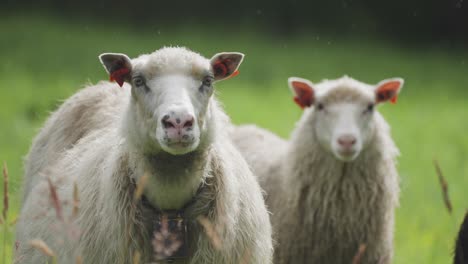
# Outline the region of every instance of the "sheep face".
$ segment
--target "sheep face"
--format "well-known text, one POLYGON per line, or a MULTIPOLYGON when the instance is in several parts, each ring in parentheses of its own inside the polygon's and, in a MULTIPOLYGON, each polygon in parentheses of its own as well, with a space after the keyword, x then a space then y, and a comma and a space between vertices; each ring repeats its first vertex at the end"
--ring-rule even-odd
POLYGON ((227 78, 235 73, 243 58, 241 53, 218 53, 210 60, 184 48, 163 48, 151 54, 141 56, 131 61, 125 54, 113 54, 107 53, 100 56, 101 61, 110 75, 121 87, 125 81, 132 85, 131 94, 132 92, 133 117, 136 121, 137 138, 151 152, 164 151, 174 155, 182 155, 196 150, 200 144, 201 139, 206 132, 210 118, 208 109, 213 92, 213 83, 227 78))
POLYGON ((403 84, 403 80, 399 78, 387 79, 374 86, 359 82, 348 77, 344 77, 340 79, 331 81, 327 81, 314 85, 309 80, 293 77, 289 79, 289 85, 295 96, 294 99, 297 104, 303 108, 312 108, 307 110, 304 117, 307 125, 312 127, 314 136, 322 148, 331 153, 338 159, 342 161, 347 162, 355 160, 371 140, 374 134, 375 122, 375 105, 383 102, 390 101, 395 102, 398 94, 403 84))

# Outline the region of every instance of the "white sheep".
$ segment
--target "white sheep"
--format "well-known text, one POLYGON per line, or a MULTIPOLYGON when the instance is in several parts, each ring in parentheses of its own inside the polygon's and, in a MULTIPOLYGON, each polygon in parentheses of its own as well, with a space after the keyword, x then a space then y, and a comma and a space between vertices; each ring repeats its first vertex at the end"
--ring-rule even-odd
POLYGON ((241 53, 218 53, 210 60, 184 48, 163 48, 153 53, 130 60, 125 54, 104 54, 99 57, 110 75, 121 87, 106 81, 84 89, 68 100, 54 113, 36 139, 28 156, 24 199, 20 220, 17 226, 17 261, 23 263, 45 263, 48 259, 28 243, 33 239, 42 239, 56 253, 58 263, 75 263, 75 257, 81 256, 83 263, 131 263, 135 254, 141 254, 140 263, 146 263, 163 258, 160 262, 183 263, 271 263, 272 256, 271 227, 260 188, 244 159, 232 144, 224 129, 230 122, 213 97, 213 82, 228 78, 235 73, 243 58, 241 53), (80 195, 78 215, 69 219, 75 207, 70 202, 75 182, 80 195), (141 200, 134 199, 139 185, 145 187, 141 200), (182 220, 187 223, 187 242, 183 237, 184 226, 182 220), (173 258, 183 251, 184 258, 173 258), (157 243, 169 240, 172 244, 157 243), (57 196, 62 202, 57 204, 57 196))
POLYGON ((272 214, 273 236, 278 242, 275 247, 275 263, 351 263, 361 244, 366 246, 360 263, 390 263, 393 255, 393 240, 394 210, 398 203, 399 183, 395 162, 398 151, 391 138, 389 127, 383 118, 375 109, 375 105, 391 100, 395 100, 403 84, 403 79, 391 79, 385 80, 374 86, 359 82, 347 76, 336 80, 329 80, 316 84, 302 78, 289 78, 289 84, 295 96, 295 102, 305 110, 289 141, 284 140, 270 132, 251 125, 237 127, 233 129, 231 136, 259 179, 261 186, 265 189, 267 205, 272 214))

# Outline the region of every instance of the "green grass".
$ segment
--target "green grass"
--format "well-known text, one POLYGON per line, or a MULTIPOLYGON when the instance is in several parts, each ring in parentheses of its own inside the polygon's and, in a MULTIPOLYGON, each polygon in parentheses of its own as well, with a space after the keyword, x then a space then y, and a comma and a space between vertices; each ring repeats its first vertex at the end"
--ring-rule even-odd
MULTIPOLYGON (((287 137, 301 113, 293 103, 286 81, 289 76, 301 76, 316 81, 326 78, 335 78, 346 74, 366 82, 375 83, 384 78, 399 76, 405 78, 406 83, 397 105, 384 105, 380 109, 392 127, 393 135, 402 153, 399 163, 402 189, 396 224, 395 245, 395 263, 449 263, 456 233, 463 214, 468 206, 466 191, 468 184, 468 106, 466 102, 468 77, 468 52, 437 47, 406 47, 376 39, 362 37, 353 39, 318 35, 312 33, 291 37, 283 37, 253 32, 246 28, 233 30, 201 25, 191 28, 151 25, 146 28, 134 28, 109 23, 103 26, 101 21, 82 21, 73 23, 37 16, 10 16, 0 18, 0 129, 0 161, 4 160, 9 164, 12 202, 9 219, 18 216, 22 170, 22 158, 27 152, 32 139, 48 115, 58 104, 88 82, 94 83, 107 77, 96 57, 103 52, 122 52, 134 56, 157 49, 165 45, 187 46, 208 56, 220 51, 240 51, 247 54, 239 76, 217 85, 219 96, 234 123, 255 123, 287 137), (449 184, 455 214, 449 215, 443 204, 441 192, 432 163, 434 156, 438 159, 449 184)), ((14 241, 13 232, 8 232, 7 256, 10 258, 14 241)), ((4 253, 0 245, 0 257, 4 253)))

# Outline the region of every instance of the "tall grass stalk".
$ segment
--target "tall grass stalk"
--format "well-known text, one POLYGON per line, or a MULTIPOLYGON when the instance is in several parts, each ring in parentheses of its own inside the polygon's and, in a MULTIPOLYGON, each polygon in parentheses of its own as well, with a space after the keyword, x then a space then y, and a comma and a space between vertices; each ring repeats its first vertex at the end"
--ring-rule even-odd
POLYGON ((4 232, 3 239, 3 263, 6 263, 6 244, 8 229, 8 214, 9 204, 8 183, 8 170, 6 162, 4 162, 3 171, 4 188, 3 203, 4 206, 2 211, 4 232))

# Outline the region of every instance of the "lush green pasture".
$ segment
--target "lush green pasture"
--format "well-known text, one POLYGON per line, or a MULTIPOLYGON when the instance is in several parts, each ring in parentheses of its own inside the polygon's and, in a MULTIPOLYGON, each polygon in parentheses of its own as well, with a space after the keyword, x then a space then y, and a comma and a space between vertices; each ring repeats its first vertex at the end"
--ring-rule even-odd
MULTIPOLYGON (((234 29, 201 25, 189 28, 151 25, 146 28, 137 28, 98 21, 84 21, 71 23, 65 20, 45 19, 39 16, 2 16, 0 22, 0 159, 8 163, 10 171, 11 210, 9 214, 10 220, 18 216, 22 170, 22 157, 26 154, 32 139, 48 115, 59 103, 89 82, 94 83, 107 77, 97 58, 101 52, 121 52, 134 56, 169 45, 187 46, 208 57, 219 51, 239 51, 247 54, 240 75, 217 85, 218 95, 235 124, 256 123, 287 138, 301 112, 293 103, 286 81, 289 76, 301 76, 316 81, 326 78, 336 78, 345 74, 374 84, 384 78, 399 76, 405 78, 405 86, 397 104, 381 106, 380 109, 392 127, 394 138, 402 153, 399 164, 401 179, 401 202, 397 213, 395 247, 395 263, 449 263, 457 227, 468 205, 467 193, 468 183, 468 51, 431 46, 421 47, 417 46, 407 47, 377 39, 343 37, 310 33, 291 37, 281 37, 250 31, 246 26, 234 29), (443 204, 441 192, 432 163, 433 157, 438 159, 449 184, 454 213, 449 215, 443 204)), ((12 226, 7 241, 7 257, 11 255, 14 239, 12 226)), ((3 249, 0 245, 0 260, 3 249)), ((0 238, 2 244, 4 233, 0 238)))

